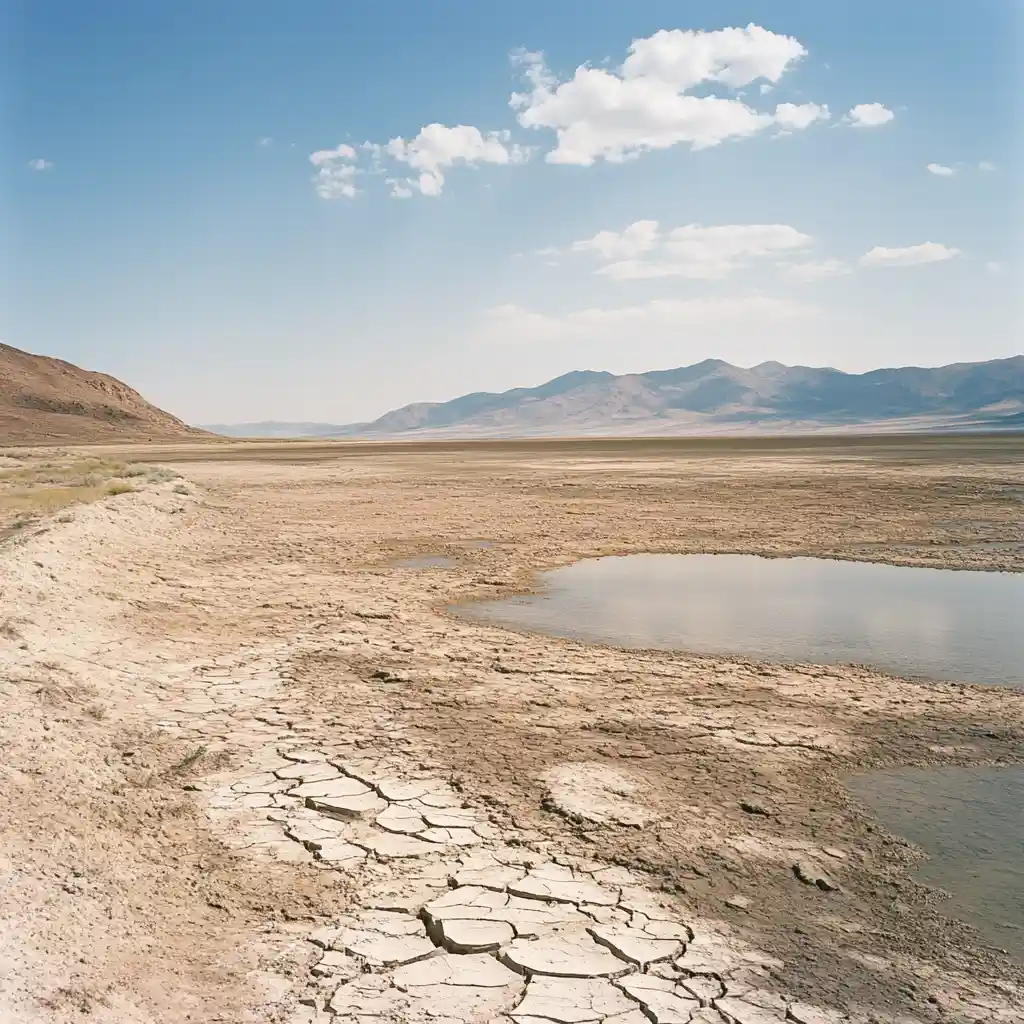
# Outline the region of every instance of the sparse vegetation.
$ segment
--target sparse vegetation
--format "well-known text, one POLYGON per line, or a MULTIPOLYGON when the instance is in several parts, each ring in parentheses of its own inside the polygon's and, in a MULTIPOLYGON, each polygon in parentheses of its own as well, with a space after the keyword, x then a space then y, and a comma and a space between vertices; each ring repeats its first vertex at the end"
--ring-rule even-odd
MULTIPOLYGON (((121 461, 68 454, 46 455, 27 451, 6 454, 0 458, 0 541, 43 517, 75 505, 132 492, 138 488, 127 482, 137 480, 149 483, 160 483, 181 478, 179 473, 166 468, 143 464, 128 465, 121 461)), ((73 514, 63 510, 57 518, 62 523, 70 522, 73 514)))
POLYGON ((147 481, 151 483, 159 483, 180 478, 181 474, 176 471, 166 468, 158 467, 148 471, 147 476, 147 481))
POLYGON ((206 745, 199 745, 193 749, 180 761, 173 765, 167 770, 167 774, 171 774, 187 772, 195 766, 203 757, 207 751, 206 745))

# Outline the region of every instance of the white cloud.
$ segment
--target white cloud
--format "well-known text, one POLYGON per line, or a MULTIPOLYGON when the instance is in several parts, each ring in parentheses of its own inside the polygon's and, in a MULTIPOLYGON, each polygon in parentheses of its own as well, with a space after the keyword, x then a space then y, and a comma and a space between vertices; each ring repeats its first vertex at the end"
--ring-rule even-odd
POLYGON ((53 163, 45 158, 36 158, 29 160, 27 166, 34 171, 45 171, 53 168, 53 163))
POLYGON ((942 177, 948 177, 953 176, 956 172, 955 168, 937 163, 929 163, 926 168, 931 174, 942 177))
POLYGON ((984 160, 978 163, 978 169, 983 172, 994 172, 997 168, 993 162, 986 160, 984 160))
POLYGON ((347 144, 341 143, 334 149, 316 151, 309 156, 310 162, 315 166, 323 166, 341 160, 356 160, 356 153, 355 149, 347 144))
POLYGON ((596 271, 617 281, 678 277, 701 280, 720 279, 758 258, 772 257, 808 246, 813 239, 788 225, 774 224, 725 225, 707 226, 692 224, 661 233, 657 220, 636 221, 622 232, 602 231, 591 238, 573 243, 573 251, 593 251, 606 262, 596 271), (646 254, 653 258, 639 259, 646 254))
POLYGON ((577 251, 593 251, 608 259, 631 259, 649 250, 658 242, 659 226, 657 220, 640 220, 630 225, 621 233, 608 230, 601 231, 591 238, 573 243, 572 250, 577 251))
POLYGON ((457 164, 473 167, 483 163, 503 165, 524 162, 528 157, 528 150, 510 141, 508 131, 482 133, 476 126, 458 125, 451 127, 436 123, 423 127, 415 138, 408 140, 398 137, 391 139, 383 149, 395 160, 421 172, 404 183, 407 189, 415 189, 427 196, 440 196, 445 180, 444 171, 457 164))
POLYGON ((796 104, 788 103, 777 104, 775 115, 775 121, 785 130, 800 130, 805 129, 818 120, 828 120, 831 116, 827 106, 813 103, 796 104))
POLYGON ((697 30, 660 30, 650 37, 635 40, 622 67, 623 77, 627 79, 651 78, 663 81, 680 90, 688 89, 707 81, 719 82, 733 88, 743 87, 759 79, 775 84, 791 64, 805 56, 807 51, 795 38, 777 34, 751 23, 745 28, 728 28, 708 32, 697 30))
POLYGON ((265 136, 259 139, 259 145, 264 148, 269 147, 273 142, 273 138, 265 136))
MULTIPOLYGON (((756 111, 740 99, 689 93, 696 86, 716 84, 735 89, 762 79, 772 85, 807 52, 798 40, 752 25, 713 31, 663 30, 633 42, 622 65, 612 70, 581 65, 570 79, 561 83, 547 68, 540 53, 518 53, 514 59, 523 69, 528 89, 509 99, 523 128, 554 130, 558 145, 546 155, 547 162, 588 166, 601 159, 617 163, 645 152, 687 143, 695 150, 759 133, 777 122, 776 115, 756 111)), ((790 115, 789 129, 805 127, 821 113, 808 120, 809 111, 790 115)))
POLYGON ((903 247, 893 247, 875 246, 859 259, 863 266, 877 267, 896 266, 910 266, 945 261, 962 254, 959 249, 934 242, 926 242, 920 244, 903 247))
POLYGON ((404 180, 388 178, 384 181, 391 186, 391 190, 390 194, 392 198, 404 199, 413 197, 413 190, 406 184, 404 180))
POLYGON ((358 172, 355 161, 357 156, 356 151, 349 145, 342 143, 334 149, 317 151, 311 154, 309 160, 318 170, 313 180, 316 194, 324 199, 331 200, 343 198, 354 199, 359 192, 354 180, 358 172))
POLYGON ((660 299, 637 305, 607 308, 594 307, 558 315, 534 312, 515 305, 504 305, 488 311, 485 318, 484 339, 496 343, 514 343, 595 342, 609 340, 632 344, 640 333, 647 339, 686 327, 712 330, 749 324, 753 327, 799 319, 809 315, 814 311, 804 305, 760 295, 733 297, 706 297, 690 299, 660 299))
POLYGON ((786 275, 792 279, 804 282, 810 282, 842 276, 851 273, 851 268, 844 261, 832 258, 819 261, 814 261, 788 265, 785 269, 786 275))
POLYGON ((1006 263, 999 261, 988 261, 984 264, 986 272, 994 276, 998 276, 1002 274, 1006 271, 1007 267, 1006 263))
POLYGON ((867 128, 880 126, 892 121, 895 115, 892 110, 877 102, 858 104, 849 111, 847 117, 850 123, 855 127, 867 128))

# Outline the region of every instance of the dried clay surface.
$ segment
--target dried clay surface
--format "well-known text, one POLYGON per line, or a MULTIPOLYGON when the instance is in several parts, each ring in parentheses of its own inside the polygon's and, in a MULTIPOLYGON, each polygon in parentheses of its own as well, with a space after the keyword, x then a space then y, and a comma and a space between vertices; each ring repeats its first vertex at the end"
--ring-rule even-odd
POLYGON ((35 524, 0 548, 0 1021, 273 1022, 280 1024, 633 1024, 1018 1022, 1024 1013, 1021 967, 942 913, 942 902, 909 878, 917 853, 874 821, 841 785, 847 773, 879 765, 999 764, 1022 760, 1024 711, 1019 691, 904 680, 853 667, 796 666, 592 646, 469 623, 447 610, 453 603, 531 588, 535 571, 591 555, 635 551, 740 551, 838 556, 961 568, 1024 570, 1024 446, 1019 440, 981 438, 815 443, 598 442, 428 446, 198 445, 114 453, 175 466, 188 486, 158 481, 35 524), (397 563, 435 553, 451 560, 414 569, 397 563))

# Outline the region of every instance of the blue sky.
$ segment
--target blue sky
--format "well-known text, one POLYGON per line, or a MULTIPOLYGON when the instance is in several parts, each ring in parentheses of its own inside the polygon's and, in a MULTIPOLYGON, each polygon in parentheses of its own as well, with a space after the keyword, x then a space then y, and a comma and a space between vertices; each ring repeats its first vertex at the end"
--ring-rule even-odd
POLYGON ((0 341, 115 374, 191 422, 364 419, 403 403, 534 384, 577 367, 637 372, 718 357, 747 366, 769 358, 859 371, 882 365, 929 365, 1018 354, 1021 343, 1021 10, 1015 0, 731 3, 648 0, 523 0, 513 6, 456 0, 302 0, 0 0, 3 114, 0 341))

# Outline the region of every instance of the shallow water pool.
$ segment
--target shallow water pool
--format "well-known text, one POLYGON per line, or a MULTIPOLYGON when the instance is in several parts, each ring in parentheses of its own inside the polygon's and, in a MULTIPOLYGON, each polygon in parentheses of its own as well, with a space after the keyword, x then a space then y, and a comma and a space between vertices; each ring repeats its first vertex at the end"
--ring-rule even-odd
POLYGON ((993 768, 908 769, 867 773, 848 780, 849 789, 874 811, 890 830, 918 844, 930 857, 913 873, 922 883, 946 890, 951 896, 939 909, 976 927, 983 940, 1010 953, 1024 964, 1024 766, 993 768))
POLYGON ((749 555, 669 555, 653 554, 591 559, 543 575, 543 593, 465 606, 460 612, 475 619, 589 641, 630 647, 672 649, 793 662, 869 664, 890 673, 1024 688, 1024 573, 957 571, 809 558, 767 558, 749 555))

